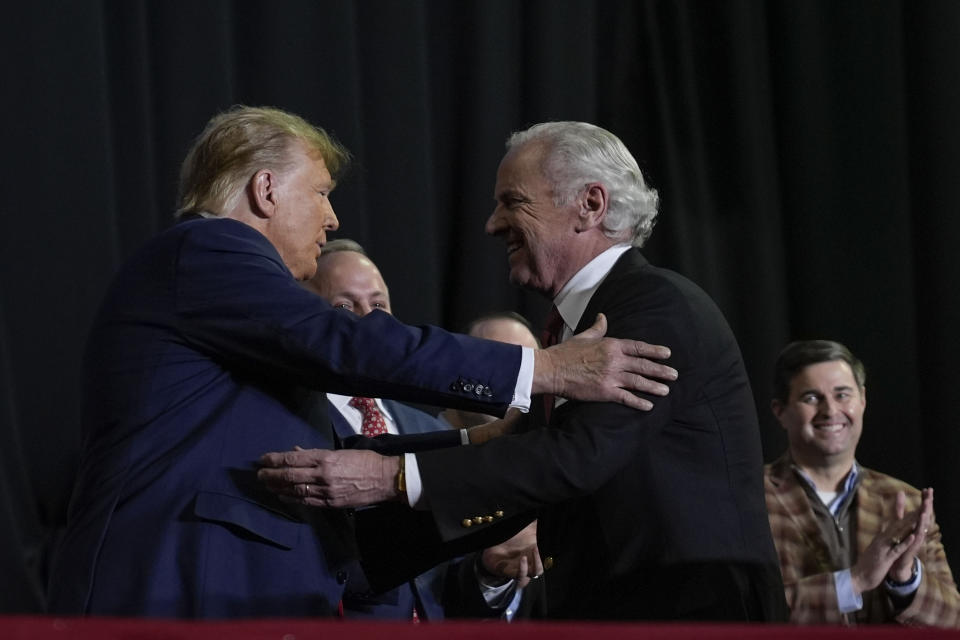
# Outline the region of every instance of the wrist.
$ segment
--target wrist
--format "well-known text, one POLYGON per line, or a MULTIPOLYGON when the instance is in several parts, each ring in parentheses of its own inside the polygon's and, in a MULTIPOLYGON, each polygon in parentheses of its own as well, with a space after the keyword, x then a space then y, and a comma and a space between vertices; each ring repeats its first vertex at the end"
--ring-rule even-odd
POLYGON ((534 369, 530 394, 534 395, 547 394, 558 394, 555 378, 555 368, 553 360, 553 354, 549 353, 547 349, 537 349, 533 351, 534 355, 534 369))
POLYGON ((867 591, 861 578, 857 571, 856 566, 850 568, 850 586, 856 596, 862 595, 864 591, 867 591))
POLYGON ((885 581, 886 585, 895 588, 900 588, 908 586, 916 580, 918 573, 918 567, 919 563, 916 556, 910 564, 910 570, 908 574, 904 575, 905 572, 901 571, 896 572, 892 571, 886 576, 885 581))

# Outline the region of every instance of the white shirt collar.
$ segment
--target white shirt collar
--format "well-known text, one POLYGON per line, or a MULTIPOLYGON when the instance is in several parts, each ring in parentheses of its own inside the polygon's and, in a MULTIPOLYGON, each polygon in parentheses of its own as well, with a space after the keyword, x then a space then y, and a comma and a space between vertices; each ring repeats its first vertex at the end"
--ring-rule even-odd
POLYGON ((590 300, 595 292, 622 254, 632 247, 628 244, 618 244, 609 248, 594 258, 569 279, 554 299, 554 303, 565 323, 563 339, 568 338, 576 328, 590 300))

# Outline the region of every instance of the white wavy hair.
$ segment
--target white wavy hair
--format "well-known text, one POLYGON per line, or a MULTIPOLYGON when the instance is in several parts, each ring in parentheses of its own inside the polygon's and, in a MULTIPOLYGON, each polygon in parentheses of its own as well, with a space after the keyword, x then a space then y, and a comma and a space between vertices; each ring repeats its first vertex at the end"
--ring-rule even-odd
POLYGON ((562 206, 570 202, 588 183, 601 182, 606 186, 609 198, 608 210, 603 223, 604 234, 611 239, 627 241, 638 247, 642 246, 652 232, 658 212, 658 192, 647 185, 635 159, 619 138, 602 128, 585 122, 562 121, 541 123, 511 134, 506 143, 508 151, 530 142, 544 145, 543 175, 552 183, 555 206, 562 206))

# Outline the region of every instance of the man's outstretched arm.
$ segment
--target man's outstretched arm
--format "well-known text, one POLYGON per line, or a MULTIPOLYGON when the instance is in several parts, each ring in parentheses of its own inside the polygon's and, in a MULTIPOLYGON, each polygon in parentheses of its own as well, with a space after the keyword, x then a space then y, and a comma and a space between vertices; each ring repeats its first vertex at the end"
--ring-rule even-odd
MULTIPOLYGON (((576 399, 616 401, 635 409, 648 410, 654 405, 648 400, 634 395, 629 389, 665 396, 669 390, 666 385, 650 380, 646 376, 668 380, 676 380, 676 371, 670 367, 647 360, 645 356, 660 358, 670 357, 669 348, 632 340, 605 338, 606 320, 601 313, 592 327, 559 345, 538 352, 533 387, 536 393, 553 393, 576 399)), ((380 455, 371 451, 343 450, 335 451, 313 449, 267 453, 261 459, 262 468, 257 475, 271 490, 286 499, 312 506, 354 507, 407 498, 398 482, 402 461, 400 457, 380 455)))

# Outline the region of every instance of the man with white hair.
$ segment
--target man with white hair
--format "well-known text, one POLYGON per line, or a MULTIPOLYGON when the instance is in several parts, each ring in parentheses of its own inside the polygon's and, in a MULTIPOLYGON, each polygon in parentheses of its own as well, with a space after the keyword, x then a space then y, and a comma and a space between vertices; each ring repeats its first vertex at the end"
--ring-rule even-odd
MULTIPOLYGON (((576 397, 638 402, 625 388, 642 385, 641 373, 656 374, 656 367, 630 356, 661 353, 629 341, 602 339, 603 323, 584 340, 538 352, 447 333, 432 327, 406 327, 385 313, 359 317, 339 312, 297 284, 313 275, 327 234, 340 226, 329 198, 350 154, 324 131, 296 115, 276 109, 239 106, 212 118, 189 151, 181 170, 180 222, 148 243, 119 270, 93 323, 84 356, 84 408, 81 456, 65 532, 53 561, 48 602, 52 614, 185 617, 336 616, 348 576, 344 564, 353 558, 352 528, 345 513, 306 511, 280 502, 256 481, 257 459, 264 450, 296 446, 333 448, 337 442, 322 411, 314 412, 318 392, 360 392, 502 414, 509 407, 528 408, 528 391, 548 390, 576 397), (587 360, 599 364, 600 375, 581 364, 587 360)), ((396 467, 384 470, 400 484, 404 477, 396 467)))
MULTIPOLYGON (((759 430, 752 394, 737 342, 719 309, 699 287, 680 275, 651 265, 638 250, 652 231, 657 213, 657 193, 647 186, 634 158, 615 135, 591 124, 575 122, 542 123, 511 137, 498 171, 494 195, 497 204, 485 230, 505 240, 512 282, 541 292, 554 302, 546 345, 567 340, 603 312, 613 335, 650 340, 671 347, 670 364, 679 371, 668 396, 647 413, 612 404, 544 399, 539 423, 525 433, 493 440, 483 445, 416 453, 419 494, 407 500, 428 506, 443 540, 468 538, 502 517, 539 509, 538 540, 545 573, 548 618, 779 621, 787 616, 778 562, 765 510, 759 430)), ((265 462, 288 467, 261 471, 261 478, 282 494, 298 495, 294 482, 317 482, 325 487, 324 497, 305 500, 307 504, 348 505, 369 501, 336 480, 347 464, 376 466, 371 452, 302 452, 268 455, 265 462)), ((384 485, 381 499, 394 498, 397 489, 384 485)))

